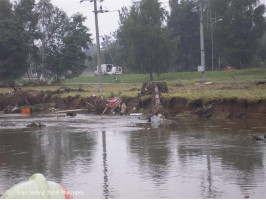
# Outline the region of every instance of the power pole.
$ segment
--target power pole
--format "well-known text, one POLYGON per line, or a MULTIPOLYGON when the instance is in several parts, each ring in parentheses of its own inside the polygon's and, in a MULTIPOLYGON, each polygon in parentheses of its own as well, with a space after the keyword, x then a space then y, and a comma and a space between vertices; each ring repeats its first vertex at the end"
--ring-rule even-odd
MULTIPOLYGON (((96 35, 97 51, 97 63, 99 75, 99 90, 102 94, 103 90, 102 75, 101 63, 100 50, 99 28, 98 23, 98 12, 103 12, 102 10, 98 11, 97 6, 97 0, 80 0, 80 3, 84 2, 82 1, 87 1, 94 2, 94 11, 93 11, 95 14, 95 23, 96 35)), ((104 0, 99 0, 102 1, 104 0)), ((106 12, 105 10, 104 12, 106 12)))
POLYGON ((204 40, 204 36, 203 19, 203 9, 202 0, 199 0, 200 18, 200 39, 201 55, 201 66, 203 67, 202 76, 202 80, 203 82, 207 81, 205 79, 205 53, 204 40))
POLYGON ((97 0, 94 0, 94 5, 95 21, 96 36, 97 48, 97 63, 99 75, 99 90, 102 94, 103 90, 102 75, 101 63, 100 52, 100 43, 99 34, 98 17, 97 0))

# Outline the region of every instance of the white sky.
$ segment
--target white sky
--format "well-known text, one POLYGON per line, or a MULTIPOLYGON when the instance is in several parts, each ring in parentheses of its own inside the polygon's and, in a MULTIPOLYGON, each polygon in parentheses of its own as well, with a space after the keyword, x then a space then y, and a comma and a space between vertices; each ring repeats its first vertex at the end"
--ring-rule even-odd
MULTIPOLYGON (((133 4, 132 3, 133 0, 105 0, 101 3, 97 0, 98 6, 102 6, 103 10, 108 10, 113 12, 102 13, 98 15, 99 25, 99 31, 101 36, 105 35, 109 35, 115 31, 116 31, 119 25, 118 23, 119 21, 119 15, 117 11, 115 10, 121 10, 122 7, 129 7, 133 4)), ((69 17, 74 14, 78 12, 80 13, 87 18, 85 25, 89 28, 89 32, 92 34, 92 38, 94 39, 96 34, 95 33, 95 24, 94 13, 92 12, 94 9, 94 4, 89 1, 90 0, 86 0, 80 4, 80 0, 51 0, 52 4, 63 10, 67 13, 69 17)), ((169 11, 169 7, 168 6, 169 0, 158 0, 162 3, 162 7, 169 11)), ((266 0, 260 0, 260 2, 266 4, 266 0)), ((17 1, 15 0, 11 0, 11 2, 17 1)))
MULTIPOLYGON (((98 15, 99 27, 99 31, 101 36, 106 35, 108 35, 113 32, 116 31, 119 25, 118 23, 119 21, 119 15, 117 10, 121 10, 122 7, 130 7, 132 4, 132 0, 104 0, 104 1, 100 3, 99 0, 97 1, 98 9, 100 5, 102 6, 103 10, 115 11, 113 12, 101 13, 98 15)), ((80 12, 82 15, 87 17, 85 24, 88 27, 93 38, 95 38, 95 24, 94 13, 92 12, 94 9, 94 4, 87 0, 81 3, 80 4, 80 0, 51 0, 52 3, 63 10, 70 16, 78 12, 80 12)), ((160 0, 161 4, 162 2, 162 7, 168 8, 168 4, 169 0, 160 0)))
MULTIPOLYGON (((121 10, 122 7, 130 7, 132 4, 132 0, 105 0, 101 3, 100 4, 99 0, 97 1, 98 5, 98 9, 101 4, 104 10, 114 11, 115 12, 102 13, 98 15, 99 25, 99 31, 101 36, 106 35, 108 35, 116 30, 117 30, 118 26, 119 16, 118 12, 114 10, 121 10)), ((89 31, 92 35, 93 38, 95 38, 95 24, 94 13, 92 12, 94 9, 94 4, 89 1, 90 0, 86 0, 80 4, 80 0, 51 0, 52 3, 63 10, 70 16, 78 12, 82 14, 87 17, 85 24, 89 29, 89 31)), ((162 2, 162 7, 163 7, 167 10, 169 10, 168 4, 169 0, 160 0, 161 4, 162 2)), ((260 0, 260 2, 266 4, 266 0, 260 0)))

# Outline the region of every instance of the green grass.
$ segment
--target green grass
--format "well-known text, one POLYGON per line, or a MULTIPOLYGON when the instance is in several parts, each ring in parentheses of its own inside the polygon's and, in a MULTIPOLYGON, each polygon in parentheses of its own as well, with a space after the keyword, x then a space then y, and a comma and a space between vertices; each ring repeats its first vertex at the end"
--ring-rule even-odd
MULTIPOLYGON (((135 83, 144 82, 149 80, 149 75, 147 74, 128 74, 126 75, 106 75, 102 76, 103 83, 135 83)), ((65 79, 64 83, 97 83, 99 82, 99 78, 98 76, 94 76, 92 77, 77 77, 70 79, 65 79)))
MULTIPOLYGON (((252 100, 266 99, 266 85, 256 86, 255 83, 259 81, 266 81, 266 68, 256 68, 252 69, 223 71, 206 71, 206 81, 212 84, 202 84, 201 77, 201 73, 197 72, 186 72, 166 73, 160 74, 159 78, 156 73, 154 75, 154 81, 166 81, 169 88, 169 92, 162 95, 167 98, 176 97, 183 97, 191 100, 200 98, 206 100, 229 98, 245 99, 252 100), (176 86, 181 84, 181 87, 176 86)), ((135 88, 140 89, 143 82, 149 81, 149 74, 127 74, 117 77, 122 81, 118 84, 115 83, 115 76, 103 76, 104 88, 104 96, 108 96, 110 97, 119 92, 120 95, 127 96, 135 96, 141 91, 130 91, 130 88, 135 88)), ((75 78, 67 81, 70 83, 80 83, 78 82, 89 83, 94 82, 98 83, 98 77, 84 77, 80 78, 75 78)), ((99 88, 96 85, 96 90, 99 88)))
MULTIPOLYGON (((256 68, 252 69, 239 70, 223 71, 206 71, 206 81, 221 83, 236 82, 242 82, 244 81, 248 82, 264 80, 266 79, 266 68, 256 68)), ((164 73, 159 75, 159 78, 154 72, 154 81, 158 81, 177 82, 181 84, 189 85, 201 81, 201 73, 197 72, 174 72, 172 73, 164 73)), ((118 82, 121 83, 140 83, 145 82, 149 80, 149 74, 126 74, 124 75, 104 75, 102 78, 104 83, 114 83, 118 82), (117 81, 116 79, 117 76, 117 81)), ((67 79, 63 82, 68 83, 99 83, 98 75, 93 77, 76 77, 71 79, 67 79)))
MULTIPOLYGON (((203 84, 201 80, 201 73, 197 72, 187 72, 165 73, 158 76, 154 73, 154 81, 166 81, 169 89, 168 93, 162 95, 166 98, 179 97, 186 98, 191 100, 200 98, 206 100, 229 98, 245 99, 254 101, 262 99, 266 99, 266 84, 260 85, 254 84, 260 81, 266 81, 266 68, 256 68, 252 69, 239 70, 225 71, 206 71, 206 80, 208 84, 203 84)), ((44 91, 48 90, 53 91, 60 89, 62 90, 67 88, 74 89, 82 89, 86 92, 75 91, 70 93, 61 93, 57 96, 63 97, 80 95, 83 97, 94 95, 102 95, 107 98, 111 98, 115 96, 126 97, 136 97, 140 91, 143 82, 149 81, 149 74, 126 74, 118 76, 111 75, 103 76, 103 92, 99 93, 98 77, 78 77, 64 80, 65 84, 49 86, 45 86, 23 87, 23 90, 31 90, 44 91), (90 83, 97 83, 95 84, 88 84, 90 83)), ((0 93, 8 92, 11 88, 1 88, 0 93)))

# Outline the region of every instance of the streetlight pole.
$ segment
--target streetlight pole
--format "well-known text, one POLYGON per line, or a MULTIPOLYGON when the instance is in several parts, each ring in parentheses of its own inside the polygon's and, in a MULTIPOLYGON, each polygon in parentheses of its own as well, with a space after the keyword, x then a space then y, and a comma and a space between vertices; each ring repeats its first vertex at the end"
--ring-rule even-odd
POLYGON ((212 55, 212 72, 214 70, 213 57, 214 57, 213 48, 213 26, 214 22, 213 24, 212 19, 211 17, 211 49, 212 53, 211 51, 212 55))
POLYGON ((221 21, 224 19, 220 19, 216 20, 216 18, 210 18, 211 24, 210 22, 211 26, 211 43, 212 57, 212 72, 214 69, 214 60, 213 62, 214 58, 214 54, 213 45, 214 42, 212 41, 214 41, 213 36, 213 25, 217 22, 221 21), (212 21, 213 20, 215 21, 212 21))
POLYGON ((202 81, 204 82, 206 81, 205 76, 205 53, 204 40, 204 36, 203 19, 203 9, 202 0, 199 1, 200 17, 200 40, 201 56, 201 67, 203 67, 202 74, 202 81))

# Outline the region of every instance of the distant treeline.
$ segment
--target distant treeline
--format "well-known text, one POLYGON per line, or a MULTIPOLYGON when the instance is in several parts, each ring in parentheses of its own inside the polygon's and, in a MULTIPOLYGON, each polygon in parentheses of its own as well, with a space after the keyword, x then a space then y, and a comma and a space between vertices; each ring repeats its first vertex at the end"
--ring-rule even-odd
MULTIPOLYGON (((13 4, 8 0, 0 0, 0 77, 2 81, 9 81, 20 77, 27 72, 29 78, 42 76, 59 81, 61 76, 78 76, 86 69, 85 61, 90 60, 91 69, 95 67, 95 52, 89 28, 84 26, 85 17, 80 14, 76 14, 70 17, 63 11, 51 4, 51 0, 39 0, 37 4, 34 0, 20 0, 13 4)), ((143 0, 134 2, 130 8, 122 8, 119 13, 119 28, 111 35, 103 36, 101 47, 102 63, 113 63, 123 67, 126 72, 149 73, 152 80, 154 72, 158 74, 169 71, 195 71, 200 63, 199 3, 200 0, 169 0, 170 13, 166 11, 158 0, 143 0)), ((216 70, 225 65, 238 68, 256 67, 260 65, 264 65, 266 61, 265 6, 257 0, 202 0, 203 4, 206 66, 207 70, 212 69, 212 65, 216 70)))
POLYGON ((38 78, 43 77, 59 81, 60 77, 70 75, 79 75, 86 68, 85 61, 88 58, 82 49, 88 49, 91 44, 91 35, 88 31, 88 28, 83 25, 85 18, 80 14, 76 14, 69 18, 65 12, 52 5, 50 0, 40 0, 36 5, 35 0, 21 0, 13 4, 8 0, 0 0, 0 77, 2 81, 12 81, 20 77, 27 72, 29 78, 38 78))
MULTIPOLYGON (((168 71, 195 71, 200 63, 200 42, 199 19, 199 0, 169 0, 170 12, 167 12, 157 0, 143 0, 141 1, 136 1, 129 9, 123 8, 120 14, 120 27, 114 35, 116 39, 112 42, 105 40, 104 62, 112 62, 111 54, 117 65, 125 66, 130 70, 134 72, 156 72, 158 73, 168 71)), ((213 61, 213 69, 218 69, 222 66, 228 65, 235 68, 241 68, 256 67, 265 63, 266 57, 265 12, 265 5, 260 4, 259 0, 202 0, 203 6, 205 50, 206 66, 207 70, 211 70, 213 61)))

